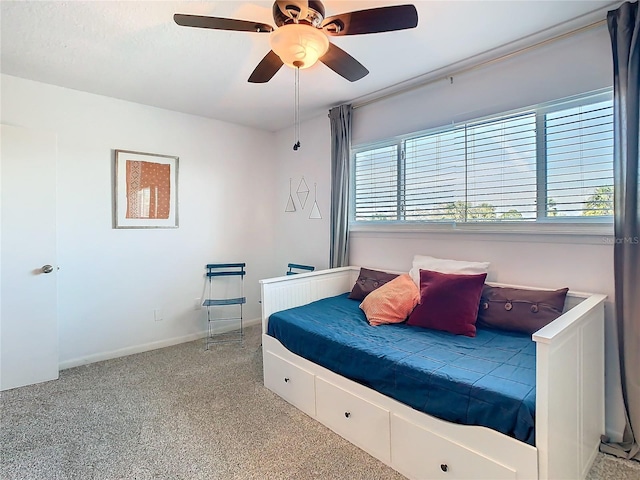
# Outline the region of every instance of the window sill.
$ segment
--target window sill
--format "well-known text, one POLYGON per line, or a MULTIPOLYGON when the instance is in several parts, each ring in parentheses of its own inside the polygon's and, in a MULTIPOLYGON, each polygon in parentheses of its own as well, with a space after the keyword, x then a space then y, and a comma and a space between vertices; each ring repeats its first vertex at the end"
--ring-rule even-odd
POLYGON ((357 223, 351 223, 349 227, 350 233, 361 234, 381 234, 385 236, 421 236, 427 234, 441 234, 485 237, 489 240, 537 242, 594 244, 609 245, 614 245, 614 237, 613 224, 609 222, 595 223, 558 223, 554 222, 544 223, 535 223, 465 224, 445 223, 441 224, 380 222, 375 224, 357 223))

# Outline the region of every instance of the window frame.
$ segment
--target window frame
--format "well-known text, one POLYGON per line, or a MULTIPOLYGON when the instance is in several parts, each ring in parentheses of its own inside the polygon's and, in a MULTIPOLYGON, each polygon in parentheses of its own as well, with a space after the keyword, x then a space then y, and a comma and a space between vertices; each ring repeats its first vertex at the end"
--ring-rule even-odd
MULTIPOLYGON (((388 139, 351 147, 350 161, 349 231, 411 232, 453 232, 517 234, 587 235, 608 236, 613 234, 613 216, 600 216, 587 218, 583 216, 563 216, 553 217, 547 215, 546 142, 540 140, 546 136, 544 119, 547 114, 580 106, 613 100, 613 88, 606 88, 532 106, 499 113, 443 126, 396 136, 388 139), (470 222, 411 220, 355 220, 356 193, 355 163, 357 154, 375 149, 394 146, 397 152, 397 184, 399 188, 404 179, 404 142, 423 136, 433 135, 523 114, 535 111, 536 132, 536 196, 537 212, 535 221, 476 221, 470 222)), ((402 202, 397 202, 399 218, 404 210, 402 202)), ((402 195, 398 187, 398 199, 402 195)))

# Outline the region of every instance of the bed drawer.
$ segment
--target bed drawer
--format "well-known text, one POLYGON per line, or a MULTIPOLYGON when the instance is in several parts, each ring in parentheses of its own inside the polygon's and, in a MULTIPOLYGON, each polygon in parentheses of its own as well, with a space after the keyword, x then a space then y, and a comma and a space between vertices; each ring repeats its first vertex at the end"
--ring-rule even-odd
POLYGON ((438 435, 412 423, 403 417, 393 414, 391 418, 391 449, 392 465, 402 473, 412 479, 450 479, 473 480, 497 480, 516 479, 517 475, 515 470, 492 460, 476 452, 438 435))
POLYGON ((389 411, 363 399, 319 377, 316 377, 316 403, 317 419, 340 435, 379 459, 388 463, 390 459, 390 438, 389 411))
POLYGON ((314 375, 307 371, 268 351, 264 353, 264 382, 265 386, 304 412, 311 416, 315 416, 315 396, 314 375))

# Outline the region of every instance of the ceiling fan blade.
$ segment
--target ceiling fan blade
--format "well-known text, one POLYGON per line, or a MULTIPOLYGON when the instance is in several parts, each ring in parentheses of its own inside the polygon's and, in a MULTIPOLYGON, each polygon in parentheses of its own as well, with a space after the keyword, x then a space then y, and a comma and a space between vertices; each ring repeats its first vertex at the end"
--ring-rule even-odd
POLYGON ((367 34, 408 29, 416 27, 418 23, 418 16, 417 11, 414 5, 397 5, 356 11, 333 16, 326 18, 322 23, 322 27, 327 34, 337 36, 367 34))
POLYGON ((255 22, 242 20, 184 14, 174 14, 174 21, 179 25, 183 26, 234 31, 242 31, 266 33, 273 31, 274 29, 271 25, 255 22))
POLYGON ((259 63, 249 77, 248 82, 253 83, 266 83, 274 76, 283 65, 283 63, 279 56, 272 51, 270 51, 259 63))
POLYGON ((340 75, 351 82, 357 81, 367 75, 369 72, 362 64, 346 52, 330 42, 328 52, 319 60, 340 75))

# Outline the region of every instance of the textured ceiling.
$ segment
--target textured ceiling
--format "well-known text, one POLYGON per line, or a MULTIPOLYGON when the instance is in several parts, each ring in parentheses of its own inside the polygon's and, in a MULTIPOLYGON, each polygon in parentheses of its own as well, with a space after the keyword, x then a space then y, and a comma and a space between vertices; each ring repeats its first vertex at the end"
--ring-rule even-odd
MULTIPOLYGON (((274 25, 271 10, 273 2, 201 1, 173 2, 151 1, 18 1, 2 0, 0 4, 1 26, 1 69, 2 73, 135 102, 274 131, 293 124, 294 71, 284 66, 267 84, 249 84, 247 79, 255 66, 270 49, 268 34, 209 30, 176 26, 172 18, 174 13, 207 15, 258 21, 274 25)), ((620 2, 602 1, 415 1, 419 17, 418 28, 410 30, 358 36, 331 37, 331 41, 352 55, 370 70, 370 74, 358 82, 350 83, 320 63, 300 72, 301 118, 308 118, 319 114, 338 104, 373 95, 377 92, 489 51, 505 53, 505 45, 515 42, 521 45, 605 18, 606 9, 615 7, 620 2)), ((340 1, 324 0, 327 16, 350 11, 411 2, 407 1, 340 1)))

